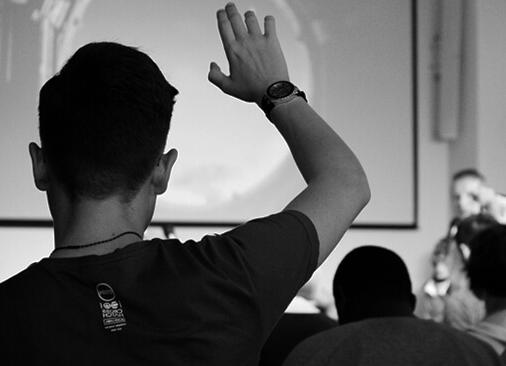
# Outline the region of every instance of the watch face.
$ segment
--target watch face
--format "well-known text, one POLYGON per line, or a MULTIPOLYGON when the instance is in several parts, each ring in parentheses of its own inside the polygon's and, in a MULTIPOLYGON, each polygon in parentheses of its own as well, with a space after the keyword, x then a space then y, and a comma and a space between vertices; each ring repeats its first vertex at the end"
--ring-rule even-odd
POLYGON ((273 84, 268 88, 267 93, 271 98, 276 99, 283 98, 289 96, 294 91, 295 87, 293 84, 287 81, 280 81, 273 84))

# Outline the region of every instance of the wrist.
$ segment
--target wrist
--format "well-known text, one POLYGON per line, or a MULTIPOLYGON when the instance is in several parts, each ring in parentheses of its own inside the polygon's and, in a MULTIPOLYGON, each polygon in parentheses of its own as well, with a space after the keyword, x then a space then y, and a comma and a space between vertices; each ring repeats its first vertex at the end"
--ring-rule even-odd
POLYGON ((272 109, 270 113, 266 115, 269 120, 274 124, 278 124, 280 119, 284 120, 288 118, 289 121, 293 121, 294 114, 297 115, 303 111, 305 106, 307 107, 308 103, 301 97, 296 97, 282 104, 277 105, 276 107, 272 109))
POLYGON ((272 111, 279 106, 289 103, 293 100, 298 99, 303 99, 306 103, 307 100, 304 92, 298 89, 298 87, 288 81, 284 80, 280 80, 272 83, 268 86, 260 101, 259 106, 263 110, 267 117, 269 117, 272 111))

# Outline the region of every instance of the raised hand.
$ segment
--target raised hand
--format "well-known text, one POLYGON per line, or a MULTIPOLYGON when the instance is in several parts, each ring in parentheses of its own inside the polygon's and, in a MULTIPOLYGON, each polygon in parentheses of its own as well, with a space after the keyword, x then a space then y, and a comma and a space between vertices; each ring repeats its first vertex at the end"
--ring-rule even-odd
MULTIPOLYGON (((370 197, 370 192, 367 179, 358 159, 332 128, 301 98, 295 98, 292 102, 283 104, 270 113, 269 119, 282 135, 288 145, 298 167, 308 186, 286 206, 285 210, 294 210, 305 214, 315 226, 319 242, 319 251, 318 264, 322 263, 336 245, 370 197)), ((260 104, 267 87, 274 82, 288 79, 287 66, 276 34, 275 21, 272 16, 265 17, 263 35, 255 14, 251 11, 246 12, 243 19, 234 4, 230 3, 217 12, 218 28, 230 69, 230 76, 224 75, 216 63, 211 63, 208 79, 225 93, 245 101, 260 104)))
POLYGON ((208 80, 221 89, 225 93, 247 102, 253 102, 260 104, 263 95, 270 84, 280 80, 289 80, 287 65, 276 34, 275 19, 271 16, 266 16, 264 20, 264 33, 262 34, 256 15, 253 11, 247 11, 244 15, 244 20, 233 3, 228 3, 224 9, 220 9, 217 13, 218 29, 229 65, 230 75, 226 76, 215 62, 211 62, 208 80))

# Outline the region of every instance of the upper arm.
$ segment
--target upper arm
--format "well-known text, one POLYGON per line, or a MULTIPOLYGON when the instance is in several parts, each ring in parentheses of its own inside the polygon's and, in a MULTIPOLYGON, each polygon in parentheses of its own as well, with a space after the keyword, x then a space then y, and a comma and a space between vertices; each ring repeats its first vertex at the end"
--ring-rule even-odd
POLYGON ((213 251, 219 250, 221 259, 216 265, 230 277, 232 281, 248 288, 259 310, 261 327, 264 331, 265 337, 301 287, 309 279, 316 268, 318 253, 318 238, 312 222, 300 212, 287 211, 259 219, 253 220, 222 235, 219 244, 214 245, 213 251))
POLYGON ((293 200, 286 207, 287 210, 296 210, 304 214, 311 220, 315 227, 319 241, 319 251, 318 266, 324 261, 334 248, 362 209, 367 203, 369 199, 369 193, 367 183, 359 180, 344 182, 340 185, 336 186, 335 182, 324 180, 313 182, 293 200))

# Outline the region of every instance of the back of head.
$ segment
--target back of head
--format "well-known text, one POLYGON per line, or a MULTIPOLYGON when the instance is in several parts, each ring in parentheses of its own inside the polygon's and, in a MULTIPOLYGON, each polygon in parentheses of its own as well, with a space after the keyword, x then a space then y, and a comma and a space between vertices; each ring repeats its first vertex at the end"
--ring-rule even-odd
POLYGON ((72 199, 83 198, 102 199, 112 195, 119 194, 128 201, 136 192, 147 178, 163 152, 169 128, 176 90, 168 83, 155 63, 145 54, 133 48, 114 43, 102 42, 84 45, 71 57, 61 71, 47 82, 40 91, 39 111, 40 133, 42 148, 51 171, 72 199))
POLYGON ((506 299, 506 226, 498 224, 483 231, 474 237, 471 243, 472 249, 468 264, 468 273, 470 280, 471 288, 478 297, 492 297, 506 299))
POLYGON ((471 248, 471 243, 473 238, 482 231, 497 224, 497 220, 492 216, 484 213, 479 214, 470 216, 460 221, 457 227, 457 231, 455 237, 456 242, 460 245, 464 244, 471 248))
POLYGON ((394 252, 385 248, 374 246, 365 246, 354 249, 346 255, 337 268, 333 283, 333 290, 340 322, 345 323, 372 317, 397 316, 411 315, 414 305, 414 298, 409 274, 406 266, 402 259, 394 252))

